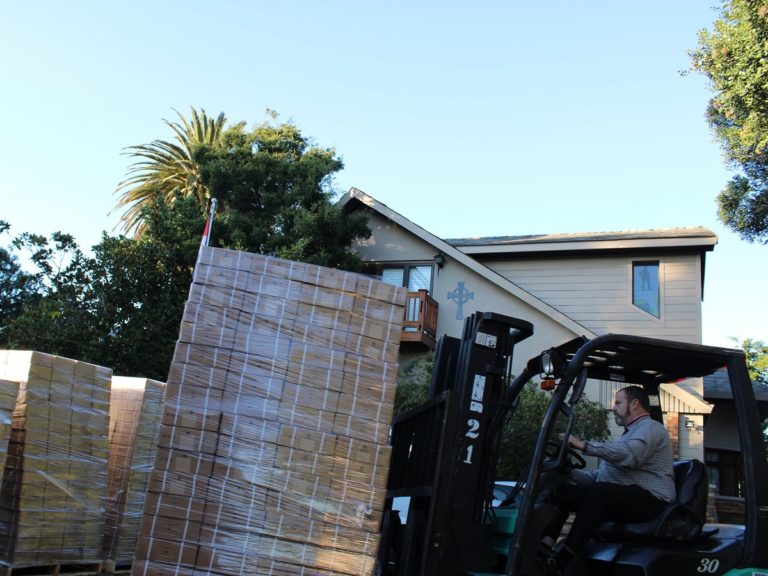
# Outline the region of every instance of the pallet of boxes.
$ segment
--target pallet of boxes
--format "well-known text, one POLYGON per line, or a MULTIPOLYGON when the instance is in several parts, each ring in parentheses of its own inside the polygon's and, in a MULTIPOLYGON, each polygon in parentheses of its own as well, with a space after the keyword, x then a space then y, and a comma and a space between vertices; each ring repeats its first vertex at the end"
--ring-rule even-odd
POLYGON ((8 444, 11 431, 13 412, 15 408, 16 400, 18 392, 18 383, 10 380, 0 379, 0 478, 1 480, 4 468, 8 450, 8 444))
POLYGON ((111 369, 52 355, 28 351, 0 351, 0 380, 13 382, 17 394, 14 398, 11 424, 0 490, 0 566, 5 574, 20 568, 70 565, 74 564, 100 566, 107 474, 107 432, 111 369))
POLYGON ((388 434, 392 416, 405 291, 362 275, 247 253, 207 248, 201 250, 167 383, 166 399, 154 467, 150 477, 144 513, 132 570, 133 575, 271 574, 276 575, 364 575, 373 573, 390 456, 388 434))
POLYGON ((149 475, 154 464, 165 391, 165 383, 146 378, 113 376, 110 398, 109 457, 104 535, 102 549, 103 571, 108 572, 125 569, 132 563, 142 516, 149 475))

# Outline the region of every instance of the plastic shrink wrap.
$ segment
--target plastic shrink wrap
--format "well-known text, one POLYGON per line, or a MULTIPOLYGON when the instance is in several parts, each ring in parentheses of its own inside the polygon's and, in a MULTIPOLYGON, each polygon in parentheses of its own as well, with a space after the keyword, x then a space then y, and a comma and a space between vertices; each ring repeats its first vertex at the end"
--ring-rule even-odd
POLYGON ((19 386, 17 382, 0 379, 0 479, 4 468, 8 449, 8 445, 11 429, 13 413, 15 406, 19 386))
POLYGON ((0 351, 0 378, 16 382, 18 387, 0 492, 0 563, 5 566, 16 567, 99 562, 103 535, 107 477, 107 445, 109 397, 111 369, 52 355, 27 351, 0 351))
POLYGON ((154 464, 165 392, 165 383, 150 379, 113 376, 110 397, 109 458, 104 536, 101 556, 105 563, 104 568, 108 571, 130 564, 134 556, 150 473, 154 464))
POLYGON ((203 248, 197 264, 167 384, 165 406, 132 575, 167 574, 342 574, 362 576, 373 572, 390 456, 388 436, 392 415, 405 290, 361 275, 241 252, 203 248))

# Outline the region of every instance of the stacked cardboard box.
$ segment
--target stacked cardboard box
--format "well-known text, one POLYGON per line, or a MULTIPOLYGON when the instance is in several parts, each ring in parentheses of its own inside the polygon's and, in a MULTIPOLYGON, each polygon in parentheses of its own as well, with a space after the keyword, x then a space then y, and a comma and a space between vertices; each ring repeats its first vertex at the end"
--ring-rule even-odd
POLYGON ((113 377, 110 397, 109 460, 105 530, 102 556, 107 569, 129 564, 132 560, 136 545, 150 472, 154 463, 166 384, 154 380, 143 378, 113 377))
POLYGON ((0 494, 0 559, 5 565, 14 567, 99 562, 103 531, 107 473, 107 445, 110 369, 39 352, 3 351, 0 355, 0 378, 19 382, 19 392, 13 415, 12 430, 0 494))
POLYGON ((18 383, 12 381, 0 379, 0 478, 1 478, 5 463, 8 448, 8 444, 11 428, 13 411, 15 407, 18 390, 18 383))
POLYGON ((151 478, 133 570, 133 575, 250 574, 370 574, 373 569, 390 455, 388 436, 393 404, 405 290, 360 275, 247 253, 204 248, 198 262, 168 380, 166 402, 155 465, 151 478))

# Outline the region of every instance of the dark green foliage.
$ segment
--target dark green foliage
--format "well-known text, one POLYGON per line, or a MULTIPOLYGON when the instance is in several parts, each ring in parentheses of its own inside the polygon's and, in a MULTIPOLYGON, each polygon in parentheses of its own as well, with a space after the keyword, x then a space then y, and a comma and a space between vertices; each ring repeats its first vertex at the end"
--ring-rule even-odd
MULTIPOLYGON (((533 454, 533 449, 552 393, 541 391, 535 383, 529 382, 520 394, 518 403, 512 417, 506 422, 502 434, 496 477, 500 479, 517 479, 524 468, 529 464, 533 454)), ((398 377, 397 388, 395 399, 395 415, 398 415, 426 401, 431 378, 434 356, 431 352, 404 364, 398 377)), ((604 440, 609 436, 608 421, 608 411, 600 403, 583 399, 574 408, 576 417, 573 433, 583 438, 593 440, 604 440)), ((555 429, 555 433, 563 430, 562 426, 555 429)))
MULTIPOLYGON (((747 366, 750 378, 755 385, 763 386, 768 386, 768 346, 763 341, 750 339, 746 339, 739 344, 745 353, 747 366)), ((768 417, 762 421, 763 438, 767 457, 768 457, 768 417)))
POLYGON ((332 149, 324 149, 312 145, 292 123, 274 125, 265 123, 248 132, 240 124, 223 133, 221 146, 200 146, 193 156, 200 165, 201 179, 221 205, 212 244, 326 266, 358 271, 363 263, 347 249, 356 238, 368 238, 367 217, 361 213, 344 214, 333 203, 333 177, 344 165, 332 149))
MULTIPOLYGON (((538 434, 548 405, 551 398, 551 393, 543 391, 534 383, 529 382, 519 396, 519 403, 513 415, 505 425, 501 441, 499 462, 497 468, 497 478, 516 480, 530 463, 538 434)), ((609 412, 599 403, 582 398, 580 402, 574 407, 575 419, 573 434, 588 440, 605 440, 609 434, 607 417, 609 412)), ((553 440, 557 440, 557 433, 564 431, 564 422, 558 421, 555 428, 553 440)))
MULTIPOLYGON (((33 291, 32 286, 34 279, 22 270, 17 256, 8 249, 0 246, 0 343, 4 340, 8 330, 8 323, 21 313, 27 296, 33 291)), ((0 235, 9 231, 10 225, 0 219, 0 235)))
POLYGON ((500 445, 500 456, 497 468, 497 477, 506 480, 515 480, 519 478, 523 469, 530 464, 534 447, 551 394, 541 392, 535 384, 531 382, 526 385, 519 398, 519 402, 514 414, 514 418, 510 418, 505 425, 500 445))
POLYGON ((129 147, 125 153, 136 160, 128 169, 127 178, 117 186, 119 196, 116 209, 125 209, 121 218, 123 230, 127 233, 132 232, 135 239, 141 238, 146 229, 144 210, 160 200, 169 205, 173 204, 177 197, 194 198, 201 211, 205 210, 210 198, 207 188, 200 182, 199 166, 192 158, 193 150, 200 145, 219 146, 226 122, 224 113, 209 118, 204 110, 199 111, 191 107, 189 120, 177 112, 179 122, 164 121, 174 134, 173 141, 156 140, 149 144, 129 147))
POLYGON ((751 339, 747 339, 739 344, 745 354, 747 366, 751 380, 755 383, 759 383, 764 385, 768 385, 768 346, 763 341, 751 339))
POLYGON ((180 199, 171 209, 160 200, 144 210, 147 229, 141 240, 103 236, 92 257, 85 257, 70 236, 54 233, 50 240, 42 236, 23 234, 14 241, 14 247, 25 253, 35 269, 25 287, 22 308, 9 318, 3 329, 1 347, 42 351, 110 367, 117 374, 165 379, 177 337, 183 308, 189 288, 203 222, 193 199, 180 199))
POLYGON ((768 113, 768 7, 763 1, 747 0, 725 0, 720 17, 715 23, 712 31, 700 31, 698 48, 691 52, 692 68, 707 77, 714 93, 707 110, 707 118, 724 150, 727 161, 743 173, 733 178, 717 198, 720 220, 747 241, 768 242, 768 113))
POLYGON ((136 160, 128 170, 128 178, 117 186, 120 195, 116 209, 125 209, 122 219, 125 230, 135 232, 134 238, 140 238, 146 231, 145 209, 160 201, 171 207, 180 199, 194 199, 200 212, 205 212, 212 197, 220 203, 210 245, 253 252, 342 269, 360 271, 363 262, 348 249, 354 239, 370 237, 366 216, 361 212, 344 214, 333 203, 333 176, 344 167, 334 150, 316 146, 292 123, 277 123, 277 114, 268 110, 272 123, 263 123, 249 132, 244 121, 227 127, 224 113, 214 119, 192 107, 189 121, 180 114, 178 122, 164 121, 174 134, 173 141, 156 140, 149 144, 129 147, 126 152, 136 160))
POLYGON ((732 230, 740 235, 744 240, 764 243, 768 242, 768 181, 763 170, 757 177, 745 164, 744 169, 746 176, 738 175, 734 177, 720 193, 717 198, 719 219, 732 230))
MULTIPOLYGON (((134 238, 103 236, 90 257, 83 254, 71 236, 57 231, 49 237, 21 233, 0 256, 0 348, 31 349, 112 367, 116 374, 166 379, 178 333, 205 222, 208 190, 198 179, 198 159, 204 161, 207 177, 216 187, 222 207, 215 220, 211 244, 252 251, 346 270, 358 270, 362 262, 347 249, 355 238, 370 236, 364 214, 345 215, 333 205, 331 180, 342 164, 333 151, 312 147, 293 124, 263 125, 248 133, 240 123, 223 134, 223 114, 214 121, 193 111, 193 122, 169 123, 180 144, 161 142, 130 148, 139 161, 131 169, 132 177, 121 185, 122 195, 117 207, 129 207, 124 219, 127 228, 137 231, 134 238), (23 270, 18 261, 28 263, 29 271, 23 270)), ((8 224, 0 221, 0 234, 8 231, 8 224)))
POLYGON ((430 383, 434 357, 434 353, 430 352, 404 363, 398 376, 394 408, 395 417, 421 404, 426 401, 430 383))
POLYGON ((166 378, 173 352, 199 246, 204 219, 199 213, 194 199, 180 199, 170 208, 160 201, 145 210, 146 231, 143 237, 137 241, 123 237, 115 238, 104 235, 100 244, 95 247, 95 256, 91 264, 91 278, 90 293, 94 303, 98 308, 92 319, 92 336, 82 355, 102 365, 113 367, 115 373, 150 377, 162 380, 166 378))
POLYGON ((12 246, 29 265, 31 271, 23 273, 25 277, 21 291, 17 293, 15 313, 7 318, 3 326, 1 347, 34 349, 70 357, 79 352, 87 326, 90 305, 87 294, 89 282, 88 261, 70 235, 55 231, 50 239, 40 235, 24 233, 14 239, 12 246))

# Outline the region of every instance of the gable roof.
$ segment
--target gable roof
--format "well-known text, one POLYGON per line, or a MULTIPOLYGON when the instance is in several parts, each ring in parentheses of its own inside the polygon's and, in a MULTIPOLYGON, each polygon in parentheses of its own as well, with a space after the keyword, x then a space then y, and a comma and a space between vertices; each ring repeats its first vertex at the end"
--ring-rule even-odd
POLYGON ((607 251, 649 249, 658 250, 662 249, 691 250, 699 252, 712 251, 717 241, 717 236, 707 228, 700 227, 625 231, 526 235, 449 239, 445 241, 468 254, 483 255, 540 252, 607 251))
POLYGON ((699 252, 702 259, 702 289, 704 280, 704 253, 713 250, 718 237, 706 227, 674 228, 624 231, 503 236, 451 239, 442 239, 434 235, 359 189, 353 187, 337 201, 340 206, 350 209, 356 202, 373 210, 412 234, 537 310, 548 316, 575 334, 593 338, 596 334, 522 288, 482 264, 479 258, 504 254, 563 253, 573 254, 587 251, 592 254, 607 252, 647 250, 661 251, 667 250, 699 252))
POLYGON ((706 401, 698 391, 689 387, 684 387, 676 383, 665 383, 660 386, 662 407, 663 411, 668 412, 690 413, 697 414, 709 414, 712 409, 712 405, 706 401))
MULTIPOLYGON (((463 265, 552 319, 575 334, 594 339, 597 335, 517 285, 482 264, 471 255, 518 252, 569 252, 588 251, 592 253, 608 250, 670 249, 699 251, 704 256, 704 251, 713 251, 718 236, 704 227, 627 231, 559 234, 453 239, 444 240, 434 235, 359 189, 353 187, 337 201, 344 209, 353 209, 356 202, 374 211, 463 265)), ((662 391, 668 408, 682 408, 693 413, 709 413, 712 407, 699 393, 675 383, 663 384, 662 391)))
MULTIPOLYGON (((716 400, 733 399, 730 381, 726 370, 723 369, 719 371, 704 377, 704 395, 707 400, 716 400)), ((753 381, 752 384, 757 401, 768 403, 768 384, 758 381, 753 381)))
POLYGON ((350 210, 356 201, 398 225, 423 241, 431 245, 448 257, 458 262, 479 275, 550 318, 572 332, 576 335, 582 335, 588 338, 594 338, 596 334, 567 316, 555 308, 536 297, 516 284, 508 280, 455 247, 448 242, 432 234, 382 203, 357 188, 353 187, 339 199, 338 205, 350 210))

